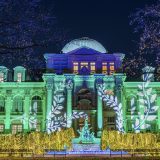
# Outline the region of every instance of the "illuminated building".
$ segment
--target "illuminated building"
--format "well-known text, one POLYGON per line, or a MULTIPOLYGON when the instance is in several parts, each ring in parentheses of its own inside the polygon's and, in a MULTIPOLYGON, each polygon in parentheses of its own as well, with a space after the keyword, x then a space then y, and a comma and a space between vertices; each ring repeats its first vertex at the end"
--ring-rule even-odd
MULTIPOLYGON (((138 90, 137 86, 139 82, 125 82, 126 77, 124 73, 121 71, 124 54, 120 53, 108 53, 104 47, 100 43, 95 40, 91 39, 85 37, 85 38, 76 39, 66 44, 60 53, 48 53, 44 54, 46 62, 46 73, 43 74, 43 82, 34 82, 26 80, 26 68, 19 66, 14 68, 14 74, 13 78, 6 67, 2 66, 0 68, 0 132, 11 133, 24 132, 28 132, 33 129, 29 125, 29 120, 23 120, 22 114, 29 115, 35 103, 37 107, 37 120, 38 118, 36 129, 38 131, 46 131, 46 120, 52 107, 55 85, 61 82, 71 80, 73 84, 71 88, 66 88, 63 94, 66 98, 64 106, 68 116, 74 111, 85 111, 88 115, 88 122, 98 137, 101 136, 102 130, 105 128, 112 130, 116 129, 115 124, 115 112, 104 103, 98 94, 98 86, 103 83, 106 88, 106 94, 112 94, 118 97, 119 102, 123 103, 124 128, 126 132, 132 132, 132 122, 130 116, 130 106, 131 98, 134 98, 137 106, 136 111, 144 112, 139 109, 138 101, 139 97, 137 95, 138 90)), ((158 117, 153 123, 148 131, 152 131, 157 132, 160 128, 160 112, 159 109, 157 113, 158 117)), ((84 120, 82 119, 72 121, 72 125, 75 131, 83 127, 84 120)), ((159 92, 159 82, 150 82, 154 92, 158 94, 159 92)), ((160 106, 160 99, 158 96, 155 102, 160 106)))

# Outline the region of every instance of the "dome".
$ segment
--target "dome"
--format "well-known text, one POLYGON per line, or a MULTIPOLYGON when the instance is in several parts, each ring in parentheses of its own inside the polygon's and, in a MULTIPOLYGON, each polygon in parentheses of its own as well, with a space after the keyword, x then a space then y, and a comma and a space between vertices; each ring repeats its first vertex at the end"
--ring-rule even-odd
POLYGON ((102 44, 101 44, 97 41, 93 39, 91 39, 87 37, 83 37, 83 38, 73 40, 65 45, 63 49, 62 48, 62 53, 67 53, 80 48, 87 48, 95 50, 101 53, 107 53, 106 49, 104 48, 102 44))

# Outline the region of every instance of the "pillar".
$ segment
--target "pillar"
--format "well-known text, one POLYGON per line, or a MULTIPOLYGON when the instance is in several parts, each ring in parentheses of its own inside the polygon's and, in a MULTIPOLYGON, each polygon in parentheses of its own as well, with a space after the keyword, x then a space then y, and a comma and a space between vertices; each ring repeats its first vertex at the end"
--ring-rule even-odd
POLYGON ((72 123, 72 121, 70 124, 70 120, 72 113, 72 91, 73 85, 71 86, 67 86, 67 127, 71 127, 72 123))
POLYGON ((95 124, 95 119, 96 121, 95 116, 95 112, 92 112, 91 117, 91 122, 92 130, 95 134, 96 127, 95 124))
POLYGON ((157 113, 158 117, 157 123, 158 125, 158 131, 160 131, 160 97, 157 97, 157 102, 156 100, 157 106, 159 106, 157 113))
POLYGON ((29 118, 28 120, 29 116, 29 112, 31 104, 30 101, 31 103, 30 97, 28 96, 26 96, 24 102, 24 112, 26 116, 24 122, 23 123, 23 127, 25 132, 29 131, 29 118))
POLYGON ((5 103, 6 104, 5 107, 6 105, 5 110, 5 118, 6 116, 5 121, 5 133, 10 133, 11 125, 11 118, 10 120, 11 116, 10 118, 11 113, 12 105, 13 102, 10 96, 8 96, 5 103))
MULTIPOLYGON (((123 113, 124 119, 124 129, 126 133, 128 131, 127 120, 127 112, 126 103, 126 99, 125 98, 127 97, 123 96, 122 101, 123 111, 124 115, 123 113)), ((124 94, 124 93, 123 92, 123 94, 124 94)))
MULTIPOLYGON (((48 119, 50 111, 51 111, 52 105, 53 90, 54 77, 55 75, 51 73, 45 73, 47 74, 43 74, 43 78, 46 84, 47 96, 47 101, 46 116, 46 121, 48 119)), ((46 128, 47 126, 49 124, 46 124, 46 128)))
POLYGON ((97 137, 101 137, 102 130, 103 126, 103 106, 101 97, 98 95, 99 84, 98 83, 96 87, 97 91, 97 129, 98 133, 97 131, 97 137))
MULTIPOLYGON (((118 99, 118 103, 122 103, 122 105, 124 105, 123 98, 122 99, 123 91, 122 93, 123 89, 123 82, 125 81, 126 77, 123 73, 116 73, 115 75, 114 73, 115 81, 115 95, 116 95, 118 99)), ((124 112, 124 106, 122 106, 123 118, 124 122, 123 123, 124 128, 123 126, 124 130, 125 128, 125 124, 126 126, 125 120, 126 112, 124 112)))
POLYGON ((122 103, 122 94, 123 82, 125 81, 126 77, 123 73, 118 73, 120 74, 114 74, 115 80, 115 93, 120 103, 121 101, 122 103))
POLYGON ((143 125, 140 126, 140 129, 141 131, 145 131, 145 121, 144 121, 144 107, 140 107, 140 102, 139 102, 139 99, 141 99, 141 97, 140 96, 138 96, 139 112, 140 112, 140 116, 139 117, 140 118, 139 120, 140 120, 140 125, 143 122, 143 125), (143 121, 144 121, 144 122, 143 121))
POLYGON ((47 98, 43 97, 42 104, 42 114, 43 118, 41 122, 42 124, 42 131, 45 131, 46 127, 46 120, 45 122, 46 118, 46 99, 47 98))
MULTIPOLYGON (((66 112, 67 116, 67 127, 71 127, 72 125, 72 119, 70 122, 70 120, 72 113, 73 110, 72 105, 73 105, 72 102, 73 98, 72 96, 74 91, 73 90, 74 75, 72 74, 65 74, 66 84, 66 88, 67 94, 66 92, 67 96, 66 94, 67 105, 66 103, 67 107, 66 107, 67 109, 66 110, 67 114, 66 112)), ((76 125, 74 124, 73 124, 74 126, 76 125)))
POLYGON ((51 110, 52 104, 52 95, 53 97, 52 93, 53 95, 52 88, 50 88, 50 86, 45 87, 47 88, 47 110, 46 117, 47 119, 51 110))

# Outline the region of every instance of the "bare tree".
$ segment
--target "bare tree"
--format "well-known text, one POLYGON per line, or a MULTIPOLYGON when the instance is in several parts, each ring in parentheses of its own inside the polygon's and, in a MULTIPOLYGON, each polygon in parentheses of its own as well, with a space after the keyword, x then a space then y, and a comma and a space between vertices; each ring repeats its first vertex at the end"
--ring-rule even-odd
POLYGON ((150 6, 145 6, 145 7, 141 9, 137 9, 135 13, 131 14, 130 19, 130 25, 133 26, 135 32, 139 38, 137 45, 138 47, 136 51, 136 53, 132 54, 124 63, 124 67, 126 72, 131 76, 139 77, 141 72, 141 68, 142 68, 147 65, 150 65, 158 68, 160 65, 160 1, 158 0, 157 3, 153 4, 150 6))
POLYGON ((9 66, 22 65, 28 68, 38 68, 44 67, 43 53, 46 48, 50 45, 54 46, 58 45, 64 41, 65 37, 65 31, 58 26, 56 18, 54 15, 53 1, 49 1, 52 5, 45 3, 45 0, 1 0, 0 3, 0 65, 4 64, 9 66))

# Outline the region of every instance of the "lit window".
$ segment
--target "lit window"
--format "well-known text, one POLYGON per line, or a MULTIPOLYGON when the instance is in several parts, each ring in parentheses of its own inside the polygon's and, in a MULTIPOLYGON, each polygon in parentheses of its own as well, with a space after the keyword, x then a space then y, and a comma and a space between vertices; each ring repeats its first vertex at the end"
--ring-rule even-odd
POLYGON ((85 67, 88 68, 88 62, 81 62, 81 68, 85 67))
POLYGON ((103 62, 102 65, 102 73, 107 73, 107 62, 103 62))
POLYGON ((95 62, 91 62, 90 65, 90 67, 91 73, 95 73, 95 62))
POLYGON ((115 70, 114 67, 114 62, 110 62, 110 71, 114 71, 115 70))
POLYGON ((115 62, 111 62, 109 63, 110 69, 110 74, 113 74, 115 70, 114 63, 115 62))
POLYGON ((22 124, 13 124, 12 127, 12 134, 14 134, 22 132, 22 124))
POLYGON ((21 82, 22 80, 22 73, 17 73, 17 82, 21 82))
POLYGON ((4 124, 0 124, 0 133, 3 133, 4 131, 4 124))
POLYGON ((0 82, 4 82, 4 73, 0 73, 0 82))
POLYGON ((74 73, 78 73, 78 62, 74 62, 73 65, 73 71, 74 73))

